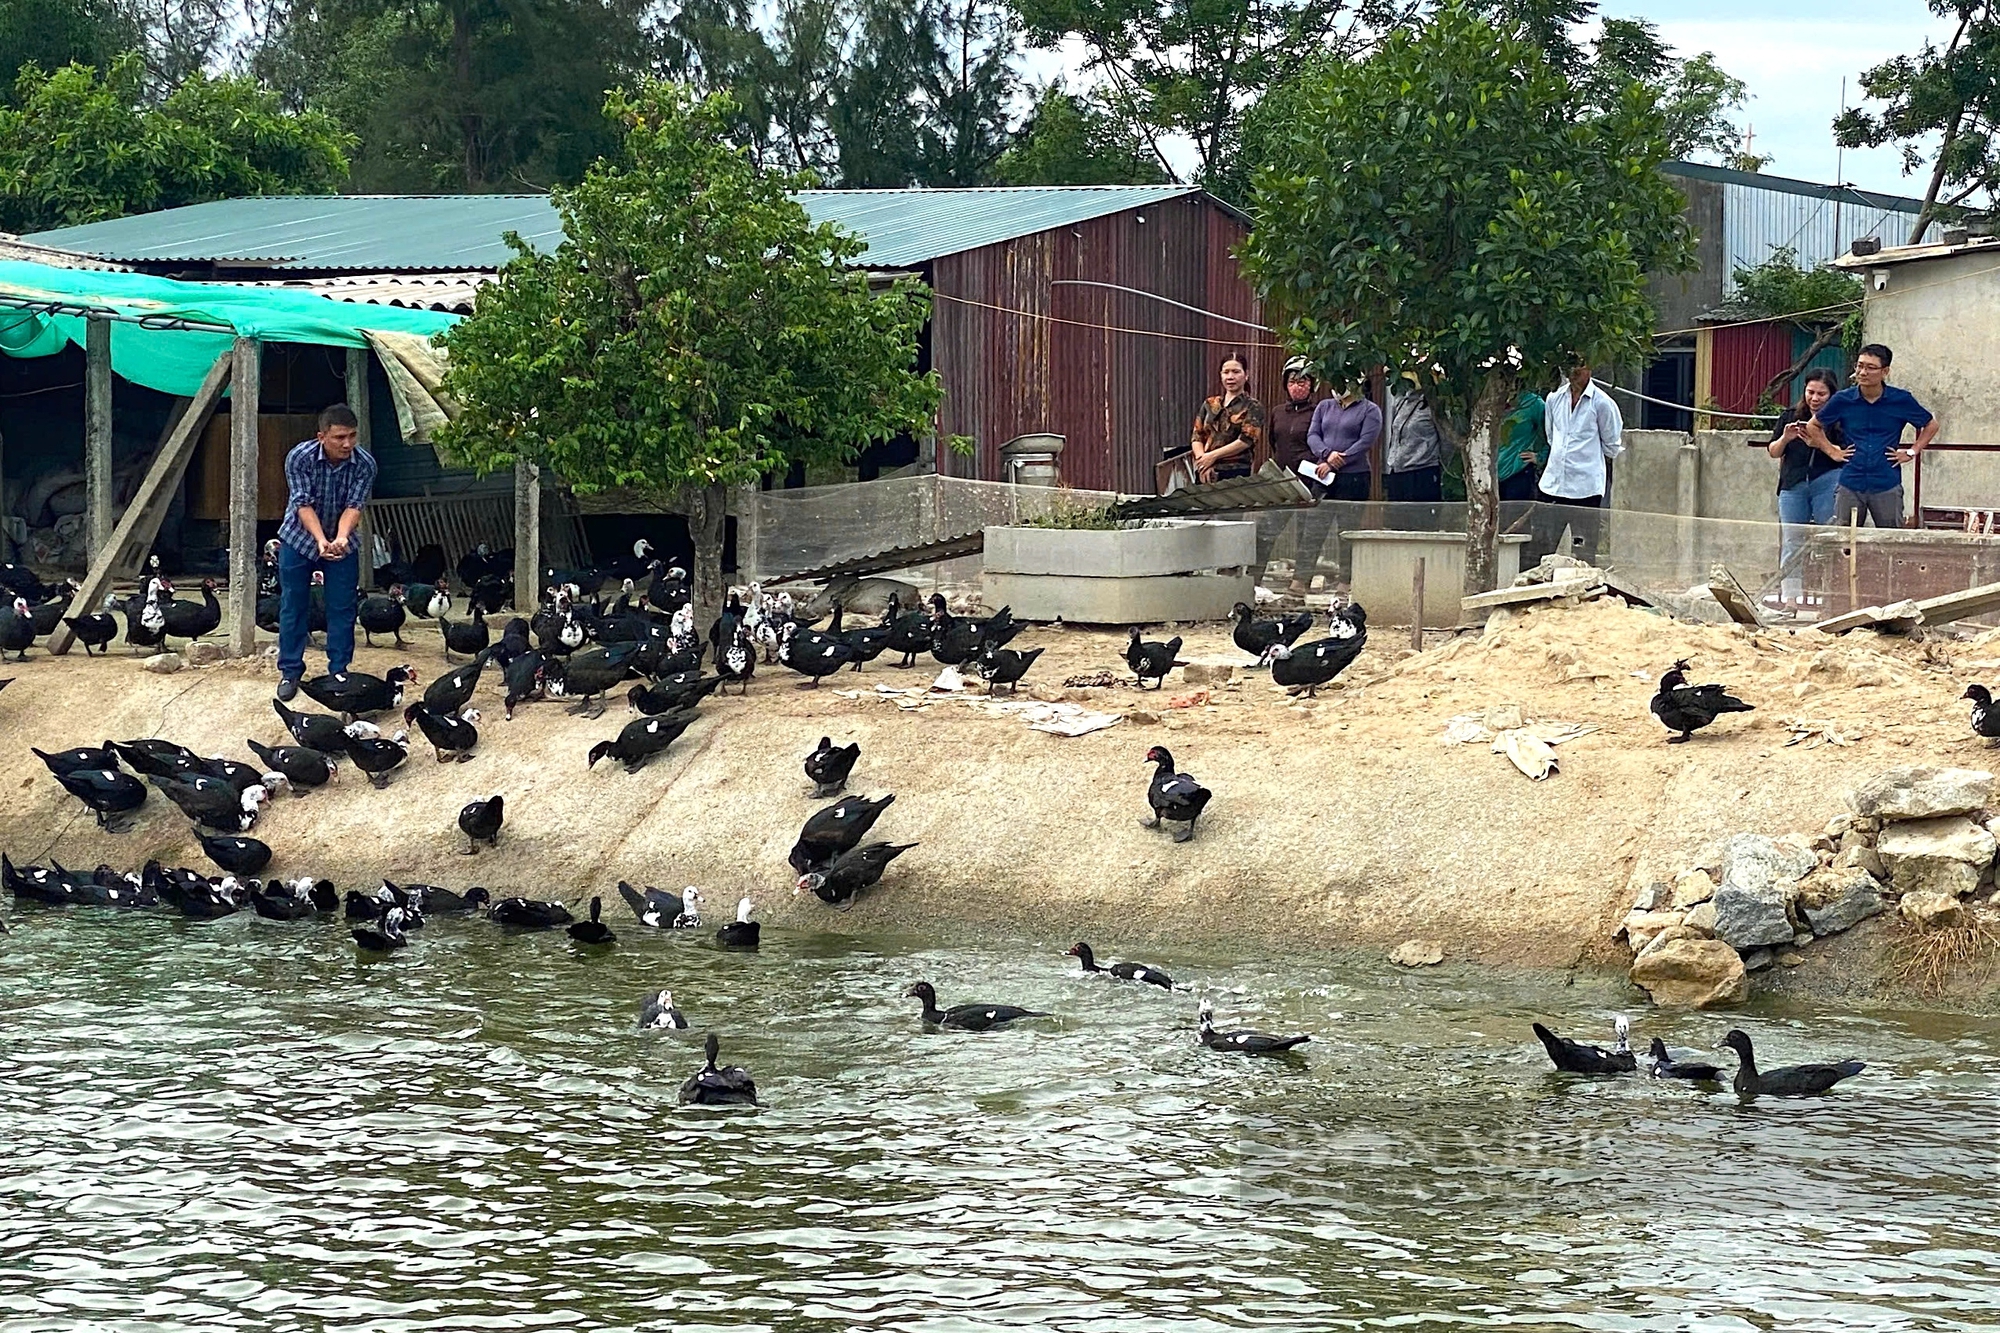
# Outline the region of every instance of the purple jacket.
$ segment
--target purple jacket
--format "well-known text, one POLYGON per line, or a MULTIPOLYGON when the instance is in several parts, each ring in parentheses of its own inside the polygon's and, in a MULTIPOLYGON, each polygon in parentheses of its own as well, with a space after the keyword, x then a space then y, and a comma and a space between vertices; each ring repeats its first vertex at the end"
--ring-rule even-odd
POLYGON ((1323 462, 1336 453, 1343 457, 1335 470, 1338 474, 1372 471, 1372 452, 1381 434, 1382 414, 1377 405, 1365 396, 1344 407, 1337 398, 1324 400, 1315 409, 1307 437, 1308 452, 1314 461, 1323 462))

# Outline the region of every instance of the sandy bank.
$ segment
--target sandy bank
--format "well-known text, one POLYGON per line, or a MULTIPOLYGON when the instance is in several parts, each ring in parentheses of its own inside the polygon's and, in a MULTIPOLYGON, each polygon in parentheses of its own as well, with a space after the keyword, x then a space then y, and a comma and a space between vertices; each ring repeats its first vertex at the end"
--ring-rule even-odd
MULTIPOLYGON (((2000 669, 2000 646, 1695 627, 1606 602, 1525 613, 1410 655, 1406 631, 1378 630, 1346 688, 1294 703, 1256 671, 1229 685, 1060 690, 1064 676, 1121 666, 1119 635, 1071 630, 1030 631, 1017 646, 1048 646, 1029 683, 1092 706, 1159 715, 1064 739, 945 701, 910 713, 871 692, 929 679, 880 664, 805 692, 783 668, 765 668, 746 699, 715 699, 677 747, 638 775, 585 766, 585 751, 625 723, 622 700, 595 722, 568 716, 562 703, 533 704, 503 723, 495 673, 481 685, 482 743, 472 763, 438 766, 423 746, 380 792, 353 774, 299 801, 281 797, 256 831, 278 851, 274 869, 365 885, 381 875, 575 898, 629 880, 704 887, 714 913, 748 893, 769 923, 851 932, 955 919, 1078 933, 1107 944, 1233 934, 1270 950, 1439 938, 1451 957, 1558 967, 1624 958, 1613 938, 1636 876, 1672 874, 1706 841, 1733 831, 1816 832, 1858 780, 1893 763, 1989 764, 1956 698, 1966 683, 2000 669), (851 790, 898 794, 878 833, 923 845, 897 863, 881 888, 844 915, 793 894, 785 854, 812 802, 798 761, 822 733, 864 747, 851 790), (1561 747, 1562 773, 1533 784, 1482 745, 1444 747, 1439 738, 1449 717, 1502 705, 1601 729, 1561 747), (1676 657, 1693 657, 1696 678, 1726 680, 1759 709, 1672 748, 1646 710, 1658 674, 1676 657), (1143 828, 1146 747, 1159 742, 1217 794, 1196 843, 1178 846, 1143 828), (454 815, 466 800, 499 791, 509 798, 499 851, 464 857, 454 815), (1821 722, 1853 743, 1786 746, 1794 716, 1821 722), (1165 708, 1197 687, 1212 691, 1206 705, 1165 708)), ((151 676, 128 657, 52 659, 38 649, 0 699, 0 840, 15 859, 135 866, 151 855, 201 864, 184 818, 156 796, 128 835, 104 835, 27 752, 150 734, 245 758, 243 738, 284 739, 269 703, 273 674, 261 660, 151 676)), ((408 660, 429 680, 444 668, 436 633, 416 629, 409 652, 363 651, 356 666, 375 672, 408 660)), ((1242 664, 1223 627, 1187 630, 1186 661, 1242 664)), ((1794 985, 1838 965, 1848 988, 1866 948, 1816 950, 1794 985)))

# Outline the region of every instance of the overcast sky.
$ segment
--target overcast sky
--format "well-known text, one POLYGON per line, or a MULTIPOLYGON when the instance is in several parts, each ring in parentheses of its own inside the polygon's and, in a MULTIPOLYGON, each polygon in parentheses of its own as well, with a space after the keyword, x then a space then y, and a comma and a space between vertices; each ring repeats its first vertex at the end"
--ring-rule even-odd
MULTIPOLYGON (((1602 0, 1602 13, 1648 19, 1683 56, 1712 50, 1723 68, 1747 84, 1751 96, 1740 117, 1754 130, 1754 151, 1774 155, 1767 172, 1833 184, 1837 159, 1829 125, 1841 108, 1841 80, 1847 77, 1850 104, 1859 103, 1858 72, 1891 57, 1920 50, 1927 37, 1941 46, 1950 38, 1950 27, 1918 0, 1686 0, 1602 0)), ((1885 193, 1921 195, 1926 181, 1902 175, 1900 156, 1887 149, 1847 153, 1840 168, 1848 183, 1885 193)))

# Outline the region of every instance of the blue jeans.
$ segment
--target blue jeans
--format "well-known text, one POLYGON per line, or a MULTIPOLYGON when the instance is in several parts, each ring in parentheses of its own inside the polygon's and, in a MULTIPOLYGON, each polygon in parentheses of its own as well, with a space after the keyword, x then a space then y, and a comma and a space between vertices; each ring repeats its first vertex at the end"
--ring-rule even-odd
POLYGON ((281 593, 278 669, 280 677, 297 680, 304 673, 313 572, 324 572, 323 594, 327 620, 326 647, 329 674, 347 671, 353 657, 355 641, 355 620, 358 594, 359 550, 338 561, 324 561, 305 557, 286 544, 279 545, 279 574, 281 593))
MULTIPOLYGON (((1776 494, 1781 525, 1781 562, 1788 564, 1805 543, 1810 525, 1825 525, 1833 520, 1835 512, 1835 495, 1840 475, 1837 470, 1828 472, 1776 494)), ((1782 600, 1788 604, 1797 604, 1803 598, 1803 581, 1798 569, 1792 569, 1782 580, 1782 600)))

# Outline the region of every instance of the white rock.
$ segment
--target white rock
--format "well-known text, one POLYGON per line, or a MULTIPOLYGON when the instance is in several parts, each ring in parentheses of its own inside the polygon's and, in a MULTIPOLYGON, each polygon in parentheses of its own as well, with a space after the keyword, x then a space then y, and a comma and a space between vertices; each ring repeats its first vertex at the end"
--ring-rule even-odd
POLYGON ((1701 937, 1715 938, 1718 916, 1714 902, 1710 900, 1697 905, 1686 913, 1684 924, 1701 937))
POLYGON ((1981 873, 1993 860, 1997 844, 1994 835, 1968 818, 1954 816, 1940 818, 1902 821, 1884 828, 1875 849, 1887 870, 1892 889, 1903 894, 1925 890, 1943 892, 1962 897, 1977 888, 1981 873))
POLYGON ((157 674, 171 674, 180 671, 185 663, 178 653, 166 652, 147 657, 139 663, 140 669, 157 674))
POLYGON ((1689 870, 1677 877, 1672 886, 1671 904, 1674 908, 1687 909, 1708 901, 1712 898, 1716 887, 1716 881, 1703 870, 1689 870))
POLYGON ((1682 939, 1663 944, 1635 961, 1630 973, 1632 981, 1648 990, 1656 1005, 1678 1005, 1700 1008, 1740 1002, 1748 997, 1749 987, 1743 960, 1736 950, 1719 940, 1682 939))
POLYGON ((1889 769, 1871 778, 1849 795, 1848 802, 1858 814, 1890 821, 1920 819, 1966 814, 1985 807, 1992 792, 1993 776, 1988 772, 1967 769, 1914 766, 1889 769))
POLYGON ((1899 905, 1899 912, 1905 920, 1920 929, 1945 929, 1963 926, 1966 921, 1965 909, 1957 898, 1945 893, 1923 890, 1904 895, 1899 905))
POLYGON ((1870 845, 1845 847, 1835 856, 1832 869, 1855 869, 1863 871, 1878 880, 1886 879, 1887 871, 1878 852, 1870 845))
POLYGON ((1440 941, 1412 939, 1401 943, 1389 956, 1391 962, 1406 967, 1416 967, 1440 964, 1444 958, 1444 950, 1440 941))
POLYGON ((196 641, 189 644, 185 654, 185 659, 188 665, 200 667, 213 665, 229 659, 231 654, 226 644, 206 641, 196 641))
POLYGON ((1682 925, 1684 921, 1684 914, 1676 911, 1632 911, 1624 919, 1621 927, 1634 953, 1643 951, 1656 935, 1670 927, 1682 925))

